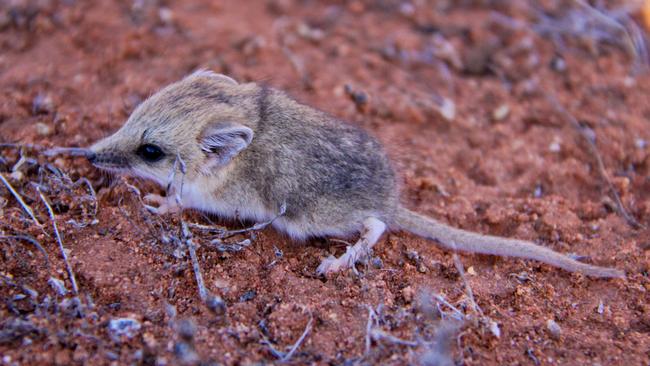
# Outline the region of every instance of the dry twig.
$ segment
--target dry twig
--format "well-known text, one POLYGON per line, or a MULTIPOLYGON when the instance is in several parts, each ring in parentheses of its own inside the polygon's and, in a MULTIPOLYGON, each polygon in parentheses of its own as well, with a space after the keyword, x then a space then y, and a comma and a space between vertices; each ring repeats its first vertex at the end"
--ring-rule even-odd
POLYGON ((239 230, 233 230, 225 231, 220 237, 220 239, 225 239, 232 236, 253 231, 257 231, 262 230, 273 223, 277 219, 285 214, 287 207, 285 201, 280 207, 279 213, 269 221, 261 223, 255 223, 252 227, 239 230))
POLYGON ((63 244, 56 222, 53 210, 44 195, 43 195, 39 186, 36 186, 36 189, 42 201, 46 207, 53 226, 53 227, 60 251, 64 261, 72 286, 73 292, 78 299, 79 294, 79 290, 76 281, 74 273, 70 264, 68 260, 68 257, 63 244))
POLYGON ((648 62, 647 57, 648 57, 642 34, 641 37, 641 41, 639 41, 639 35, 638 28, 636 25, 632 28, 633 36, 625 25, 612 17, 611 15, 591 6, 591 5, 583 0, 573 0, 574 3, 594 18, 609 26, 618 30, 624 37, 625 42, 624 46, 634 59, 636 67, 643 66, 647 66, 648 62))
POLYGON ((43 154, 48 157, 60 155, 65 155, 83 157, 89 158, 88 157, 93 155, 92 151, 86 148, 68 147, 54 147, 44 151, 43 154))
POLYGON ((313 321, 313 314, 309 313, 310 318, 303 332, 299 338, 291 347, 287 353, 278 350, 271 344, 269 340, 265 338, 262 343, 269 347, 272 354, 282 363, 287 362, 292 358, 294 354, 303 342, 311 330, 313 321))
POLYGON ((183 220, 181 223, 182 227, 183 237, 185 243, 188 249, 192 263, 192 266, 194 271, 200 298, 206 303, 208 299, 208 291, 205 286, 201 272, 200 267, 193 242, 192 241, 192 235, 188 228, 186 223, 183 220))
POLYGON ((365 346, 365 355, 367 356, 370 351, 372 341, 377 342, 381 341, 402 346, 415 347, 419 346, 421 342, 415 341, 405 340, 390 334, 378 328, 378 316, 374 309, 370 306, 366 305, 368 312, 368 319, 366 327, 365 346))
POLYGON ((46 251, 45 250, 37 240, 30 236, 26 235, 0 235, 0 240, 20 240, 28 242, 35 246, 43 255, 47 266, 49 266, 49 257, 46 251))
POLYGON ((14 282, 12 278, 1 273, 0 274, 0 279, 2 279, 7 285, 20 289, 32 299, 36 299, 38 296, 38 292, 30 287, 25 285, 18 284, 14 282))
POLYGON ((484 318, 484 314, 482 310, 475 301, 471 287, 468 282, 465 273, 464 268, 457 254, 454 252, 453 257, 456 269, 457 269, 466 289, 466 293, 474 311, 484 318))
POLYGON ((171 191, 175 178, 177 166, 182 174, 181 177, 180 186, 175 195, 176 204, 180 207, 179 211, 179 219, 181 223, 181 235, 190 255, 199 293, 201 299, 211 311, 221 315, 225 312, 225 303, 222 298, 209 292, 205 285, 196 253, 195 245, 192 240, 192 234, 187 224, 183 219, 182 214, 182 199, 185 175, 186 173, 186 164, 178 154, 168 178, 167 191, 168 195, 171 191))
POLYGON ((20 195, 13 187, 4 176, 4 175, 0 173, 0 179, 13 196, 14 196, 21 206, 36 224, 38 227, 42 227, 42 225, 34 215, 33 211, 30 206, 26 204, 20 195))
POLYGON ((637 229, 645 227, 636 220, 626 209, 619 195, 609 177, 602 159, 594 140, 585 130, 574 116, 566 110, 554 96, 547 92, 543 91, 544 96, 554 109, 564 117, 586 142, 590 153, 596 162, 598 172, 608 189, 616 204, 617 209, 619 213, 631 227, 637 229))

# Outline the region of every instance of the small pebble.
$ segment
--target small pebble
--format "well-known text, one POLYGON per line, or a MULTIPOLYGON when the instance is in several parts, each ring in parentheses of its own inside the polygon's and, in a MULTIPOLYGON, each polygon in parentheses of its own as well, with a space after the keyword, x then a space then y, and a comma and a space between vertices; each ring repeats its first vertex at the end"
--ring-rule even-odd
POLYGON ((209 295, 209 296, 206 302, 207 307, 216 315, 224 315, 226 312, 226 305, 224 301, 218 296, 213 295, 209 295))
POLYGON ((566 62, 563 58, 559 57, 554 57, 551 62, 551 68, 555 71, 560 73, 566 71, 566 62))
POLYGON ((246 291, 239 299, 240 302, 244 302, 252 300, 256 297, 256 292, 253 290, 248 290, 250 291, 246 291))
POLYGON ((561 328, 554 320, 550 319, 549 319, 546 324, 547 328, 551 334, 553 338, 558 339, 560 338, 561 334, 561 328))
POLYGON ((496 121, 499 121, 504 119, 508 116, 510 112, 510 107, 506 104, 502 104, 502 105, 495 109, 492 114, 492 118, 496 121))
POLYGON ((78 317, 82 314, 81 303, 78 297, 64 299, 59 303, 59 307, 63 312, 63 313, 72 318, 78 317))
POLYGON ((189 342, 193 339, 196 332, 196 327, 193 321, 186 319, 179 321, 177 328, 177 331, 180 337, 184 340, 188 342, 189 342))
POLYGON ((199 357, 192 345, 185 342, 179 342, 174 345, 174 355, 180 360, 182 364, 188 365, 197 363, 199 357))
POLYGON ((144 333, 143 335, 143 339, 144 343, 148 348, 153 349, 157 347, 158 345, 158 343, 155 337, 152 333, 144 333))
POLYGON ((166 24, 170 24, 173 22, 174 18, 173 12, 170 8, 166 7, 161 7, 159 10, 159 18, 162 23, 166 24))
POLYGON ((311 41, 316 42, 320 41, 325 38, 325 33, 320 29, 312 27, 308 24, 304 23, 300 23, 297 28, 297 34, 306 39, 311 41))
POLYGON ((442 102, 439 107, 439 111, 442 117, 444 118, 448 121, 453 121, 455 117, 456 110, 454 102, 449 99, 445 98, 442 98, 442 102))
POLYGON ((369 102, 369 96, 365 92, 361 90, 357 90, 353 89, 351 85, 347 84, 344 87, 344 91, 349 98, 353 101, 358 111, 363 112, 366 110, 369 102))
POLYGON ((416 250, 408 250, 406 253, 406 257, 410 260, 415 262, 419 261, 420 257, 416 250))
POLYGON ((36 125, 36 131, 38 135, 43 136, 48 136, 52 134, 52 130, 51 126, 47 124, 42 122, 38 122, 36 125))
POLYGON ((20 171, 13 171, 13 172, 9 174, 10 178, 15 181, 20 182, 24 178, 24 174, 20 171))
POLYGON ((137 320, 129 318, 117 318, 110 321, 108 325, 109 332, 112 340, 119 343, 123 335, 129 338, 133 338, 137 334, 141 327, 140 323, 137 320))
POLYGON ((551 143, 548 148, 550 149, 548 150, 555 153, 560 152, 561 148, 561 146, 559 142, 557 141, 555 141, 551 143))
POLYGON ((412 4, 408 2, 404 2, 400 4, 399 9, 399 10, 402 15, 410 16, 416 13, 416 9, 413 4, 412 4))
POLYGON ((143 356, 143 351, 141 348, 133 353, 133 359, 138 360, 142 360, 143 356))
POLYGON ((490 325, 489 328, 491 332, 496 338, 500 338, 501 333, 500 329, 498 325, 499 324, 494 321, 490 321, 490 325))
POLYGON ((415 292, 411 286, 408 286, 403 289, 402 290, 402 295, 404 299, 407 303, 411 303, 414 297, 415 293, 415 292))
POLYGON ((635 141, 635 146, 639 149, 644 149, 647 145, 647 141, 641 138, 637 138, 635 141))
POLYGON ((49 277, 48 284, 56 291, 59 296, 65 296, 68 292, 63 281, 53 277, 49 277))
POLYGON ((32 100, 32 112, 34 115, 41 114, 46 114, 50 113, 54 111, 54 104, 52 99, 50 96, 43 94, 39 94, 32 100))

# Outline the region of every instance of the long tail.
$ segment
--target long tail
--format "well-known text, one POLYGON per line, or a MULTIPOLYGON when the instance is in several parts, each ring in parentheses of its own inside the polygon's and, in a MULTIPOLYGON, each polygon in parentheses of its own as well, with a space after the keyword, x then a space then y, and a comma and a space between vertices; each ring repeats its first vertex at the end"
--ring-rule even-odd
POLYGON ((484 235, 455 228, 446 225, 431 218, 416 213, 400 206, 397 215, 397 225, 402 229, 425 238, 436 241, 446 248, 456 250, 500 256, 506 256, 532 259, 573 272, 580 272, 590 276, 612 278, 625 278, 625 272, 614 268, 599 267, 579 262, 559 253, 528 241, 484 235))

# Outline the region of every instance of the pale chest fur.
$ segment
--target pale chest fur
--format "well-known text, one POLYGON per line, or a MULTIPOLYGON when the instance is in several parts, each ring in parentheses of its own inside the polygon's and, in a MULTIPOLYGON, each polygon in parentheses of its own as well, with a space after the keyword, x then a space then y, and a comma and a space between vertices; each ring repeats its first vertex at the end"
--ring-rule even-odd
POLYGON ((238 218, 260 222, 272 219, 277 213, 270 212, 262 203, 260 199, 255 192, 240 189, 236 191, 230 187, 220 188, 214 184, 214 180, 208 178, 185 183, 183 187, 182 200, 183 207, 189 209, 194 209, 209 213, 214 214, 220 217, 229 219, 238 218))

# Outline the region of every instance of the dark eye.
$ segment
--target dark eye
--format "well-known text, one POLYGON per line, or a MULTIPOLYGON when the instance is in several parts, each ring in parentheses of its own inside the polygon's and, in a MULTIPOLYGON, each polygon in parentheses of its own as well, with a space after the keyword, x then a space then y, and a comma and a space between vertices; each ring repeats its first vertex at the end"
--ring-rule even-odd
POLYGON ((155 162, 160 160, 164 155, 163 151, 159 147, 155 145, 149 144, 144 144, 137 149, 136 154, 144 160, 148 162, 155 162))

